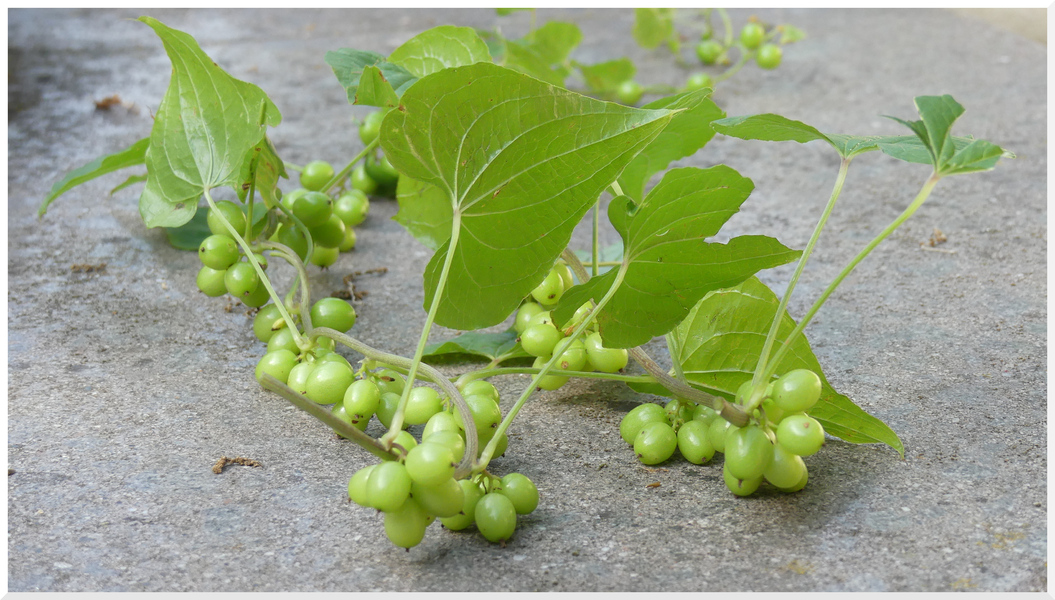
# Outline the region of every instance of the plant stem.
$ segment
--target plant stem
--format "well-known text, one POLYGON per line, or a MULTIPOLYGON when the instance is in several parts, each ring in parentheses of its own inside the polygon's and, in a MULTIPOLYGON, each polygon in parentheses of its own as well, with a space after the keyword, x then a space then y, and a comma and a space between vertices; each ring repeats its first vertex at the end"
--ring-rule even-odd
MULTIPOLYGON (((495 432, 491 440, 484 449, 474 467, 474 471, 483 470, 488 464, 496 448, 499 440, 528 399, 534 392, 539 382, 560 359, 560 354, 554 353, 549 360, 534 376, 520 397, 504 418, 495 432)), ((575 340, 589 325, 593 319, 614 295, 622 282, 627 269, 623 268, 618 273, 610 288, 593 309, 581 322, 568 338, 568 343, 575 340)), ((581 269, 582 264, 575 259, 581 269)))
POLYGON ((827 287, 791 333, 787 337, 763 374, 762 380, 767 381, 771 378, 776 368, 790 349, 793 341, 801 334, 820 308, 837 287, 869 253, 885 239, 916 211, 923 203, 927 199, 940 178, 936 173, 932 173, 910 205, 889 225, 856 255, 827 287))
POLYGON ((793 291, 839 197, 846 177, 851 158, 844 158, 841 162, 837 178, 828 202, 803 252, 777 309, 776 315, 772 323, 758 360, 753 380, 753 387, 755 391, 745 407, 748 413, 761 402, 764 391, 764 383, 769 383, 761 378, 769 365, 769 358, 772 347, 778 333, 781 321, 793 291))
MULTIPOLYGON (((464 374, 456 380, 455 385, 462 386, 471 381, 488 378, 495 376, 514 374, 528 374, 533 375, 540 372, 540 368, 530 367, 490 367, 464 374)), ((628 375, 617 373, 574 371, 562 371, 560 376, 601 379, 631 383, 655 383, 654 379, 647 375, 628 375)))
POLYGON ((306 267, 297 255, 288 247, 275 242, 261 242, 260 247, 276 252, 288 263, 296 269, 298 276, 291 290, 291 294, 299 286, 301 290, 300 299, 302 322, 305 327, 305 334, 310 336, 311 330, 310 306, 311 306, 310 286, 306 267))
POLYGON ((600 198, 595 202, 593 220, 592 243, 592 276, 597 277, 599 270, 599 249, 600 203, 600 198))
POLYGON ((293 223, 296 228, 304 235, 307 242, 307 251, 306 255, 309 259, 314 251, 314 245, 310 231, 304 223, 297 217, 293 214, 291 209, 286 206, 280 201, 277 206, 293 223))
POLYGON ((716 9, 722 21, 724 29, 724 46, 728 47, 732 45, 733 41, 733 34, 734 36, 731 20, 726 10, 722 8, 718 8, 716 9))
POLYGON ((750 59, 754 57, 755 52, 741 48, 740 55, 736 63, 725 71, 713 78, 714 84, 730 78, 744 66, 750 59))
POLYGON ((372 141, 358 154, 339 172, 329 181, 322 187, 321 191, 327 194, 349 174, 357 163, 365 157, 368 153, 373 151, 379 144, 380 135, 372 141))
POLYGON ((272 300, 276 305, 282 317, 291 327, 291 331, 298 347, 305 348, 308 341, 296 328, 292 326, 294 322, 286 310, 281 298, 274 289, 249 245, 216 207, 208 189, 204 189, 203 194, 207 202, 236 242, 240 245, 247 258, 248 262, 253 266, 259 278, 260 284, 265 286, 272 300))
MULTIPOLYGON (((414 381, 417 369, 421 361, 431 328, 439 308, 460 234, 460 220, 461 214, 456 208, 453 213, 452 232, 444 261, 433 297, 408 375, 406 383, 397 409, 394 415, 389 430, 382 439, 387 443, 401 431, 404 417, 404 413, 414 381)), ((466 423, 473 422, 470 418, 466 423)))
POLYGON ((384 460, 395 460, 400 457, 391 451, 384 448, 382 444, 367 434, 348 424, 336 417, 327 409, 303 396, 276 378, 265 373, 260 383, 265 389, 277 393, 298 408, 308 413, 328 426, 341 435, 349 439, 384 460))
MULTIPOLYGON (((324 336, 332 339, 371 359, 399 369, 409 369, 416 364, 420 369, 422 377, 439 386, 455 406, 465 423, 472 423, 471 411, 460 394, 459 390, 449 379, 430 365, 378 350, 352 337, 332 329, 320 327, 314 329, 313 336, 324 336)), ((478 448, 478 441, 475 429, 469 428, 465 430, 466 440, 466 454, 455 473, 459 478, 469 473, 478 448)), ((406 387, 410 387, 410 378, 406 387)), ((382 437, 382 443, 386 443, 382 437)))

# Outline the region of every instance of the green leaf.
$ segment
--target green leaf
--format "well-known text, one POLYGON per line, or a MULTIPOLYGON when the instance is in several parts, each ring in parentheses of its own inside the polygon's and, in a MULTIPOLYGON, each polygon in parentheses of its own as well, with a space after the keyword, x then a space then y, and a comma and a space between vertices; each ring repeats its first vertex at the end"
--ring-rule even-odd
POLYGON ((400 208, 393 218, 405 228, 420 242, 434 251, 449 239, 452 230, 453 210, 449 197, 438 187, 415 180, 409 177, 401 176, 397 183, 396 198, 400 208))
MULTIPOLYGON (((641 345, 672 330, 707 292, 739 284, 758 271, 787 263, 801 255, 766 236, 739 236, 724 244, 703 241, 717 234, 726 221, 734 215, 753 189, 753 183, 729 167, 720 165, 709 169, 685 168, 668 171, 640 205, 634 205, 625 195, 614 199, 609 206, 609 219, 623 238, 625 249, 621 270, 625 271, 622 283, 597 318, 600 333, 606 347, 627 348, 641 345)), ((587 300, 599 301, 618 279, 618 271, 613 270, 566 291, 553 315, 555 322, 564 322, 587 300)))
POLYGON ((381 124, 381 144, 386 156, 402 174, 440 188, 453 209, 452 226, 458 228, 458 243, 452 248, 448 239, 434 255, 425 272, 425 306, 431 305, 447 255, 451 251, 451 270, 440 301, 436 322, 451 329, 472 330, 499 324, 544 277, 569 240, 575 226, 627 163, 665 127, 674 113, 666 110, 642 110, 601 102, 488 63, 448 69, 423 78, 405 93, 399 110, 392 111, 381 124))
POLYGON ((507 16, 515 12, 522 11, 534 11, 534 8, 496 8, 495 11, 498 16, 507 16))
POLYGON ((893 138, 886 136, 855 136, 836 134, 825 134, 810 125, 773 114, 762 114, 758 115, 731 117, 714 121, 711 125, 718 133, 747 140, 778 141, 791 141, 802 143, 819 140, 823 140, 833 147, 844 158, 851 158, 861 153, 876 150, 880 141, 893 138))
POLYGON ((1013 154, 1004 150, 1000 147, 985 140, 974 140, 961 149, 957 148, 956 152, 949 160, 946 165, 946 175, 961 174, 989 170, 995 167, 1000 158, 1014 158, 1013 154))
MULTIPOLYGON (((689 381, 707 391, 732 399, 741 384, 752 377, 765 340, 779 305, 778 296, 753 276, 736 287, 713 292, 702 299, 674 331, 680 354, 676 357, 689 381)), ((880 420, 866 413, 848 398, 836 392, 828 382, 804 335, 792 341, 792 349, 777 367, 777 375, 799 368, 811 369, 822 379, 822 398, 808 413, 820 422, 827 433, 852 443, 885 443, 903 455, 904 448, 897 435, 880 420)), ((795 321, 785 312, 776 339, 779 346, 795 328, 795 321)))
POLYGON ((502 66, 519 71, 555 85, 562 85, 569 74, 568 61, 571 52, 581 42, 582 36, 580 29, 572 23, 553 21, 547 23, 522 39, 505 41, 502 51, 502 66))
POLYGON ((715 133, 711 126, 711 122, 726 115, 709 97, 710 90, 703 89, 696 91, 662 98, 645 105, 644 109, 684 109, 673 117, 670 125, 642 152, 628 165, 618 180, 624 194, 638 202, 643 196, 646 184, 653 175, 667 168, 672 162, 692 155, 709 142, 715 133))
POLYGON ((354 99, 355 104, 388 108, 392 108, 398 105, 399 98, 392 86, 385 78, 380 68, 376 66, 366 66, 363 70, 354 99))
POLYGON ((241 184, 237 187, 238 199, 245 202, 251 183, 255 183, 254 189, 264 201, 268 208, 274 208, 281 199, 278 188, 279 178, 288 178, 284 162, 279 158, 273 144, 266 135, 247 152, 240 173, 241 184))
POLYGON ((653 49, 675 36, 673 21, 673 9, 667 8, 635 8, 635 20, 633 28, 633 36, 640 46, 647 49, 653 49))
POLYGON ((64 178, 53 185, 48 195, 44 200, 38 211, 38 217, 43 217, 51 203, 62 194, 79 185, 103 175, 128 167, 144 164, 146 151, 149 143, 149 138, 144 138, 134 143, 130 146, 118 152, 100 157, 66 174, 64 178))
POLYGON ((390 54, 387 61, 402 68, 419 79, 443 69, 469 65, 480 62, 491 62, 491 56, 485 43, 472 28, 447 25, 427 30, 410 39, 390 54))
POLYGON ((776 27, 776 29, 781 33, 779 42, 781 45, 793 43, 805 39, 806 35, 802 30, 794 26, 787 24, 783 24, 776 27))
POLYGON ((149 178, 145 173, 140 175, 133 175, 117 186, 116 186, 110 191, 109 195, 113 195, 117 192, 137 183, 144 182, 149 178))
POLYGON ((626 58, 621 58, 615 60, 589 65, 574 63, 580 70, 587 86, 592 91, 598 93, 606 93, 614 91, 622 82, 632 79, 635 75, 636 69, 632 61, 626 58))
POLYGON ((913 130, 927 148, 930 154, 936 172, 940 172, 944 166, 945 162, 954 155, 955 149, 951 141, 951 126, 964 111, 963 107, 947 94, 942 96, 922 96, 915 98, 915 104, 921 117, 919 121, 907 121, 894 117, 890 117, 913 130))
POLYGON ((558 67, 553 67, 529 45, 525 45, 515 41, 507 41, 505 46, 502 65, 506 67, 531 76, 551 84, 561 86, 569 73, 568 68, 558 67))
MULTIPOLYGON (((611 262, 622 261, 623 257, 623 245, 621 241, 598 249, 598 262, 611 262)), ((586 250, 575 250, 574 253, 589 271, 592 264, 592 251, 586 250)), ((610 266, 599 266, 599 275, 613 269, 610 266)))
POLYGON ((531 49, 548 65, 563 65, 568 62, 571 52, 578 46, 582 39, 582 33, 578 26, 571 22, 551 21, 536 29, 529 37, 531 49))
POLYGON ((531 356, 519 346, 517 341, 518 335, 515 330, 512 329, 498 333, 466 332, 446 341, 426 345, 423 357, 465 354, 483 357, 489 360, 494 360, 500 357, 506 359, 531 356))
MULTIPOLYGON (((874 135, 870 136, 859 136, 839 134, 826 134, 809 125, 774 114, 762 114, 760 115, 732 117, 716 120, 711 125, 718 133, 747 140, 808 142, 818 140, 823 140, 833 147, 843 158, 850 158, 866 152, 879 150, 895 158, 914 163, 931 164, 932 160, 929 150, 919 138, 913 135, 891 136, 874 135)), ((953 138, 953 142, 956 147, 964 147, 973 141, 971 138, 953 138)))
POLYGON ((178 249, 196 252, 203 240, 212 234, 207 223, 207 211, 203 210, 196 212, 188 222, 178 227, 164 228, 170 245, 178 249))
POLYGON ((330 65, 339 82, 346 90, 349 103, 373 106, 387 107, 392 94, 398 97, 411 85, 417 81, 416 77, 401 67, 386 61, 385 56, 374 52, 343 48, 338 50, 326 52, 325 62, 330 65), (364 92, 360 98, 359 89, 364 73, 369 67, 375 67, 380 74, 380 78, 372 72, 367 77, 364 92))
MULTIPOLYGON (((989 170, 995 167, 1000 158, 1014 158, 1013 154, 987 141, 968 138, 954 138, 951 134, 952 124, 964 113, 964 108, 949 95, 941 96, 922 96, 915 98, 915 104, 921 118, 917 121, 907 121, 894 117, 890 118, 912 129, 927 150, 936 175, 943 176, 989 170)), ((883 149, 887 153, 898 158, 902 157, 883 149)))
POLYGON ((173 66, 171 81, 157 112, 145 157, 148 173, 146 185, 140 199, 140 212, 147 227, 175 227, 190 221, 197 209, 198 199, 205 190, 228 185, 237 190, 242 183, 240 176, 247 154, 264 136, 267 125, 277 125, 281 119, 278 109, 258 86, 232 78, 209 58, 190 35, 170 28, 150 17, 141 17, 141 21, 150 26, 161 39, 173 66))

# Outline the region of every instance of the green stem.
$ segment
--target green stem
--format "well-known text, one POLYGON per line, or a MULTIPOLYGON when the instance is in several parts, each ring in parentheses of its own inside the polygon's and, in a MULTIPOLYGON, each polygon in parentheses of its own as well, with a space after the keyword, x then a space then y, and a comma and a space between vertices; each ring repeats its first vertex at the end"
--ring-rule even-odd
POLYGON ((356 164, 365 157, 368 153, 373 151, 379 144, 380 137, 379 136, 373 140, 358 154, 339 172, 328 182, 322 188, 322 193, 328 193, 344 179, 352 170, 356 164))
POLYGON ((755 51, 748 51, 740 46, 740 55, 736 63, 727 70, 713 78, 714 84, 730 78, 744 66, 755 55, 755 51))
POLYGON ((310 258, 314 250, 314 245, 310 231, 304 223, 297 217, 293 214, 292 210, 281 202, 276 205, 293 223, 296 228, 299 229, 304 236, 307 242, 307 249, 306 256, 310 258))
MULTIPOLYGON (((455 380, 455 385, 460 387, 471 381, 489 378, 495 376, 514 374, 527 374, 534 375, 540 372, 540 368, 530 367, 490 367, 464 374, 455 380)), ((601 379, 631 383, 655 383, 655 379, 647 375, 628 375, 617 373, 574 371, 562 371, 560 376, 601 379)))
POLYGON ((732 45, 734 33, 731 20, 726 10, 722 8, 716 8, 717 11, 722 21, 724 29, 724 46, 728 47, 732 45))
POLYGON ((278 379, 268 374, 264 374, 261 383, 262 387, 278 394, 300 409, 308 413, 325 424, 344 437, 351 440, 380 458, 384 460, 396 460, 400 457, 395 453, 385 448, 379 441, 336 417, 328 410, 322 406, 308 399, 291 388, 278 379))
POLYGON ((260 284, 265 286, 272 300, 276 305, 282 317, 290 327, 297 345, 303 349, 307 346, 308 341, 292 324, 294 323, 282 302, 281 298, 274 289, 249 245, 217 208, 208 189, 204 189, 203 194, 210 207, 218 217, 231 236, 241 247, 246 256, 248 261, 254 268, 260 280, 260 284))
POLYGON ((594 207, 593 223, 592 242, 592 276, 596 277, 599 272, 599 248, 600 204, 600 200, 599 198, 594 207))
MULTIPOLYGON (((278 253, 281 258, 294 267, 298 275, 291 289, 291 295, 299 286, 301 290, 300 301, 302 321, 305 327, 305 334, 310 336, 311 332, 309 328, 311 324, 310 312, 311 302, 309 281, 306 267, 293 250, 276 242, 261 242, 261 247, 278 253)), ((291 300, 292 295, 285 300, 291 300)))
POLYGON ((837 178, 828 202, 803 252, 781 300, 759 357, 753 380, 753 387, 755 391, 745 408, 748 413, 760 403, 764 394, 764 384, 769 382, 762 379, 762 375, 766 372, 769 362, 770 353, 777 336, 782 318, 794 289, 829 217, 840 195, 847 173, 851 158, 844 158, 841 162, 837 178))
MULTIPOLYGON (((560 358, 560 354, 554 353, 542 368, 536 373, 527 387, 499 425, 491 440, 484 449, 474 467, 474 471, 483 470, 488 464, 497 446, 499 440, 505 433, 511 423, 528 399, 534 392, 540 380, 547 374, 560 358)), ((576 339, 589 325, 594 318, 612 298, 625 277, 626 269, 622 268, 617 274, 615 280, 606 293, 588 315, 581 322, 568 339, 569 344, 576 339)), ((581 262, 578 267, 582 267, 581 262)))
POLYGON ((453 213, 452 232, 447 249, 447 253, 438 280, 437 285, 415 353, 412 364, 408 373, 407 380, 397 409, 394 415, 388 432, 382 439, 387 443, 397 435, 402 428, 405 408, 413 385, 416 372, 421 361, 431 328, 439 308, 460 234, 460 220, 461 214, 456 208, 453 213))
POLYGON ((792 343, 803 331, 823 304, 839 285, 867 255, 915 212, 929 196, 941 177, 933 172, 910 205, 889 225, 854 257, 850 262, 832 281, 798 324, 785 340, 763 375, 762 380, 767 381, 773 376, 776 367, 790 350, 792 343))
MULTIPOLYGON (((332 329, 320 327, 313 330, 313 337, 324 336, 332 339, 371 359, 401 370, 406 369, 409 374, 411 368, 419 367, 423 378, 439 386, 455 406, 464 422, 472 423, 472 413, 456 386, 444 375, 428 364, 378 350, 352 337, 332 329)), ((466 442, 466 453, 456 472, 456 477, 460 478, 470 473, 478 445, 478 441, 474 427, 465 430, 466 442)), ((384 448, 390 443, 382 437, 380 442, 384 448)), ((411 387, 409 377, 407 387, 411 387)))

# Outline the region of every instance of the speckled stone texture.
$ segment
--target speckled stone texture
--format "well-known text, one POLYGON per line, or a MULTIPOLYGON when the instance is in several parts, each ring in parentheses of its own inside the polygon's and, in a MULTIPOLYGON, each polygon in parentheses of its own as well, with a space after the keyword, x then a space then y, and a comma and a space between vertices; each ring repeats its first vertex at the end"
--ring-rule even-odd
MULTIPOLYGON (((146 13, 193 35, 220 66, 268 91, 285 118, 271 136, 286 161, 345 161, 362 148, 351 121, 368 110, 350 106, 322 56, 345 46, 387 52, 427 27, 450 22, 524 34, 530 16, 497 17, 492 10, 9 10, 8 353, 8 591, 763 591, 1047 591, 1046 302, 1046 48, 1035 41, 941 10, 759 10, 764 22, 796 24, 809 38, 786 49, 784 64, 774 72, 748 67, 720 87, 714 98, 731 115, 773 111, 835 133, 903 133, 883 114, 915 119, 914 95, 950 93, 968 109, 955 131, 990 139, 1019 155, 993 172, 946 179, 912 220, 876 250, 832 297, 806 332, 832 384, 897 431, 907 448, 904 460, 886 446, 857 446, 832 439, 809 462, 810 484, 802 493, 735 498, 723 487, 719 464, 697 467, 676 459, 652 469, 639 464, 618 435, 618 421, 639 401, 659 401, 614 383, 579 381, 532 399, 513 424, 508 456, 493 462, 495 472, 522 471, 536 482, 543 499, 505 547, 431 526, 422 544, 407 553, 386 541, 380 515, 346 502, 346 480, 373 458, 255 383, 251 371, 262 352, 243 309, 196 291, 197 256, 170 248, 162 231, 145 229, 137 213, 135 187, 107 197, 123 174, 96 180, 60 198, 42 221, 35 216, 39 201, 65 171, 145 137, 168 81, 171 66, 152 31, 130 19, 146 13), (220 456, 252 458, 263 466, 210 470, 220 456), (115 94, 126 104, 97 111, 93 101, 115 94), (921 247, 937 227, 948 240, 932 250, 921 247), (71 265, 103 263, 102 271, 74 272, 71 265)), ((834 182, 839 161, 826 146, 750 142, 720 137, 683 165, 728 164, 754 180, 757 190, 722 234, 763 233, 802 248, 834 182)), ((421 274, 430 254, 394 222, 395 202, 378 199, 360 230, 358 250, 311 280, 317 296, 343 289, 348 272, 387 266, 385 275, 361 277, 356 335, 371 345, 409 356, 423 322, 421 274)), ((839 205, 789 308, 798 316, 854 253, 908 204, 929 172, 874 153, 855 159, 839 205)), ((539 11, 538 20, 573 20, 585 34, 575 57, 585 63, 629 55, 643 84, 680 83, 687 75, 664 50, 642 51, 631 42, 632 10, 539 11)), ((497 380, 507 410, 527 378, 509 376, 497 380)), ((793 271, 791 266, 762 273, 764 281, 781 291, 793 271)), ((659 361, 669 361, 661 342, 647 347, 659 361)), ((440 368, 454 376, 470 366, 451 362, 440 368)), ((738 24, 755 11, 734 10, 738 24)), ((586 248, 587 228, 574 241, 586 248)))

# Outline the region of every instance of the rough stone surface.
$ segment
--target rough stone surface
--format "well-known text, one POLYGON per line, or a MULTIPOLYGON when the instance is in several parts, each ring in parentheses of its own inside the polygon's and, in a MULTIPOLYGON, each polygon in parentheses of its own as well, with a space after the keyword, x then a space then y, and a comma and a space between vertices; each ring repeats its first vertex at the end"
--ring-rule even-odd
MULTIPOLYGON (((512 426, 509 455, 494 462, 495 471, 523 471, 537 483, 543 500, 505 547, 431 526, 422 544, 407 553, 386 541, 380 516, 347 502, 345 482, 373 458, 256 384, 251 372, 262 351, 243 309, 196 292, 197 256, 170 248, 162 231, 145 229, 137 213, 135 187, 107 197, 122 175, 95 180, 60 198, 42 221, 35 218, 40 199, 65 171, 147 135, 171 69, 150 29, 127 19, 147 12, 194 36, 221 67, 264 88, 284 113, 272 139, 289 162, 348 160, 361 146, 350 119, 368 111, 349 106, 322 57, 327 50, 349 46, 387 52, 424 28, 445 23, 501 28, 512 36, 526 31, 528 15, 497 18, 491 10, 283 11, 10 10, 9 14, 8 353, 8 583, 10 591, 673 591, 1046 591, 1046 48, 1027 39, 945 11, 764 10, 764 21, 794 23, 810 36, 786 50, 784 64, 772 73, 747 66, 714 96, 730 115, 773 111, 836 133, 902 133, 883 113, 914 119, 913 96, 949 92, 968 109, 955 131, 993 140, 1019 155, 990 173, 945 179, 921 211, 859 267, 810 325, 808 334, 832 384, 899 432, 907 453, 831 440, 809 461, 810 483, 801 493, 735 498, 723 487, 719 465, 698 467, 676 459, 652 469, 637 463, 617 432, 620 417, 644 398, 608 382, 576 382, 530 401, 512 426), (210 468, 223 455, 257 459, 263 467, 231 466, 217 476, 210 468), (920 247, 937 227, 949 240, 932 251, 920 247), (130 105, 97 110, 92 102, 114 94, 130 105), (72 272, 72 264, 102 264, 99 272, 72 272)), ((686 165, 729 164, 754 180, 757 191, 723 233, 770 233, 793 247, 804 245, 834 180, 838 160, 823 145, 769 144, 718 138, 686 165)), ((359 249, 311 281, 316 295, 344 288, 342 277, 350 271, 387 266, 387 275, 361 278, 356 335, 371 345, 411 355, 423 320, 421 274, 429 255, 392 220, 396 204, 379 199, 361 230, 359 249)), ((789 308, 798 316, 850 256, 903 209, 928 173, 875 153, 855 159, 840 203, 789 308)), ((540 11, 539 20, 573 19, 585 33, 576 57, 586 63, 630 55, 645 84, 677 83, 686 76, 664 51, 643 52, 631 42, 632 10, 540 11)), ((498 379, 506 410, 527 378, 498 379)), ((781 290, 793 269, 765 272, 764 281, 781 290)), ((442 369, 455 375, 469 366, 449 363, 442 369)), ((667 361, 663 346, 653 343, 648 351, 667 361)))

